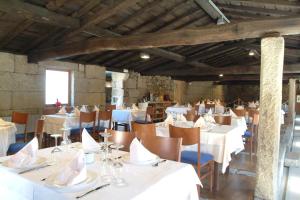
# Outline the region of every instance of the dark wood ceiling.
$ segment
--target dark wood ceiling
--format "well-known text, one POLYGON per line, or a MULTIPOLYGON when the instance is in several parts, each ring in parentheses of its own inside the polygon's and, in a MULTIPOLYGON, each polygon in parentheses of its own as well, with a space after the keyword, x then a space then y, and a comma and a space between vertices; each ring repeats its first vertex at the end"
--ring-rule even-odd
MULTIPOLYGON (((0 51, 11 52, 21 54, 34 55, 37 50, 82 41, 87 41, 94 38, 111 37, 117 37, 147 33, 161 32, 193 28, 218 26, 210 14, 199 5, 198 0, 24 0, 0 0, 0 51)), ((102 65, 113 71, 121 71, 126 68, 147 75, 164 75, 171 76, 176 79, 187 80, 257 80, 259 71, 251 69, 260 65, 260 39, 254 38, 223 42, 184 46, 176 46, 135 50, 113 50, 79 55, 65 57, 61 59, 73 62, 102 65), (151 58, 143 61, 140 56, 141 51, 150 54, 151 58), (249 56, 249 50, 256 50, 255 56, 249 56), (229 76, 221 78, 217 75, 221 73, 229 76), (200 68, 211 69, 204 71, 200 68)), ((231 23, 261 19, 269 19, 285 17, 300 17, 300 2, 295 0, 212 0, 230 21, 231 23)), ((286 46, 285 53, 286 77, 297 76, 300 71, 300 35, 285 36, 286 46)))

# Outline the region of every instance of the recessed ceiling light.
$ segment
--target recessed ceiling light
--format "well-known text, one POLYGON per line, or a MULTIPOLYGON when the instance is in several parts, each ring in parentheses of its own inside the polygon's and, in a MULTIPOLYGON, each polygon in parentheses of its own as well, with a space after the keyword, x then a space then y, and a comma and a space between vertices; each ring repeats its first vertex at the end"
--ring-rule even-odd
POLYGON ((150 55, 146 53, 141 53, 140 56, 141 58, 146 60, 150 59, 150 55))
POLYGON ((223 77, 223 74, 219 74, 219 77, 223 77))
POLYGON ((252 48, 249 52, 249 56, 254 56, 255 54, 255 52, 252 48))

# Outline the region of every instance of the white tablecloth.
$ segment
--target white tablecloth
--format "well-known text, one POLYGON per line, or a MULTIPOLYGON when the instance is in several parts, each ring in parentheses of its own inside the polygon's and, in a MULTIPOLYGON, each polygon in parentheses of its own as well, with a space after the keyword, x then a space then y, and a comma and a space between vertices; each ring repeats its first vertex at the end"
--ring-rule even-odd
POLYGON ((8 126, 1 126, 0 124, 0 157, 2 156, 6 156, 6 153, 9 147, 9 145, 16 142, 15 135, 17 130, 15 125, 14 123, 10 123, 12 124, 8 126))
POLYGON ((190 110, 191 110, 191 108, 183 106, 177 106, 179 107, 172 106, 171 107, 167 107, 166 111, 164 111, 168 114, 187 114, 187 111, 190 110))
MULTIPOLYGON (((157 167, 147 166, 140 166, 124 163, 123 176, 128 183, 128 185, 124 187, 116 187, 112 185, 89 194, 82 199, 96 200, 100 199, 105 200, 125 200, 129 199, 140 200, 168 199, 177 200, 198 200, 198 194, 196 184, 201 184, 199 179, 194 169, 191 165, 170 161, 166 162, 162 163, 157 167)), ((19 175, 7 171, 7 169, 0 167, 0 183, 1 199, 22 199, 31 200, 35 199, 42 200, 56 199, 54 200, 71 199, 76 199, 75 197, 103 184, 101 181, 101 163, 99 160, 99 155, 95 154, 97 159, 95 163, 87 165, 87 169, 97 173, 98 176, 96 184, 82 191, 71 192, 69 193, 58 192, 51 188, 45 186, 41 179, 45 178, 61 169, 62 165, 70 159, 70 154, 74 154, 75 149, 70 149, 69 152, 56 153, 57 165, 51 166, 19 175)), ((41 156, 50 157, 50 152, 51 148, 40 150, 38 154, 41 156)), ((2 157, 0 160, 6 159, 6 157, 2 157)))
MULTIPOLYGON (((79 128, 80 124, 79 123, 79 117, 77 116, 73 116, 66 114, 56 114, 52 115, 44 115, 45 119, 44 126, 44 131, 48 133, 49 134, 53 134, 62 133, 61 129, 64 127, 64 122, 66 125, 66 126, 72 129, 79 128)), ((83 123, 83 127, 88 127, 92 126, 92 123, 83 123)), ((97 126, 97 121, 96 124, 97 126)))
MULTIPOLYGON (((214 156, 214 160, 219 163, 222 163, 222 171, 224 174, 229 163, 231 160, 231 152, 236 154, 243 150, 244 146, 242 136, 245 132, 240 128, 242 127, 234 126, 221 125, 223 126, 216 125, 212 130, 208 131, 201 131, 201 152, 208 153, 212 154, 214 156)), ((169 131, 168 127, 164 127, 159 124, 157 124, 156 128, 156 132, 157 136, 169 137, 169 131)), ((190 146, 185 146, 182 150, 190 150, 197 151, 197 145, 190 146)))

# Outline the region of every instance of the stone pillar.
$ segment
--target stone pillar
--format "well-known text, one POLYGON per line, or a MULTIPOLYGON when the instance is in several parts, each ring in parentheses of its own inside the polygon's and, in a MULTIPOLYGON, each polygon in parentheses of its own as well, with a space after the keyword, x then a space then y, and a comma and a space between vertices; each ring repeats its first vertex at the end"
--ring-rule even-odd
POLYGON ((128 78, 128 74, 126 73, 112 72, 112 95, 111 104, 116 105, 118 107, 122 106, 123 104, 124 92, 123 85, 123 81, 127 79, 128 78))
POLYGON ((268 37, 261 40, 261 62, 260 85, 260 114, 258 135, 257 158, 257 163, 256 170, 257 176, 256 178, 255 199, 277 200, 277 180, 278 164, 279 150, 281 105, 282 97, 282 81, 283 71, 284 49, 284 37, 268 37))
POLYGON ((288 121, 289 123, 293 123, 293 122, 295 115, 295 109, 296 93, 296 79, 290 79, 289 82, 289 92, 288 109, 288 121))

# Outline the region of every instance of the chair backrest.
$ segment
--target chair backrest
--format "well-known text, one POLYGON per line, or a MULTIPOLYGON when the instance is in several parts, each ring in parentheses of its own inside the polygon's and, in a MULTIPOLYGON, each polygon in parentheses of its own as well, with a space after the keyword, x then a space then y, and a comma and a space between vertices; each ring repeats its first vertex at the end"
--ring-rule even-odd
POLYGON ((99 111, 98 116, 98 126, 100 126, 100 121, 109 121, 109 125, 108 129, 112 128, 111 127, 111 123, 112 111, 99 111))
POLYGON ((152 122, 154 117, 155 111, 154 107, 150 106, 148 106, 146 110, 145 122, 147 122, 147 116, 149 115, 151 119, 151 123, 152 122))
POLYGON ((198 147, 200 151, 200 129, 199 127, 189 128, 176 127, 172 125, 169 125, 169 129, 170 137, 175 138, 182 138, 182 145, 191 145, 198 144, 198 147))
POLYGON ((157 155, 161 158, 171 160, 180 162, 182 140, 182 138, 173 138, 154 136, 156 137, 152 137, 147 140, 142 141, 142 143, 148 150, 157 155))
POLYGON ((80 121, 80 134, 81 134, 83 129, 82 124, 83 123, 93 123, 93 133, 95 137, 95 131, 96 127, 95 129, 96 115, 96 111, 92 111, 94 112, 80 112, 79 123, 80 121))
POLYGON ((254 113, 253 115, 253 119, 252 124, 257 126, 259 123, 259 114, 258 113, 254 113))
POLYGON ((72 111, 72 106, 66 105, 68 106, 65 106, 66 111, 67 113, 71 113, 72 111))
POLYGON ((11 117, 12 122, 18 124, 27 125, 28 119, 29 114, 28 113, 14 112, 12 114, 12 119, 11 117))
POLYGON ((194 121, 195 117, 196 117, 195 112, 195 108, 191 108, 193 109, 187 111, 187 114, 184 114, 185 118, 186 116, 187 121, 194 121))
POLYGON ((36 122, 35 133, 35 137, 37 137, 39 141, 39 147, 42 148, 43 137, 44 129, 44 120, 42 119, 38 119, 36 122))
POLYGON ((136 137, 142 141, 147 139, 148 137, 152 137, 156 136, 156 128, 154 123, 145 124, 135 123, 137 122, 132 122, 132 132, 134 132, 136 137))
POLYGON ((234 109, 233 111, 238 117, 242 117, 245 116, 246 112, 246 110, 244 109, 234 109))
POLYGON ((205 103, 205 109, 215 108, 215 104, 211 104, 205 103))
POLYGON ((44 107, 43 110, 43 115, 50 115, 55 114, 59 111, 58 110, 56 107, 52 106, 50 107, 44 107))
POLYGON ((254 114, 259 114, 259 111, 255 109, 249 109, 247 110, 248 112, 248 116, 253 118, 254 116, 254 114))
POLYGON ((122 150, 128 152, 129 152, 130 148, 130 145, 132 141, 135 137, 135 134, 132 132, 120 131, 109 129, 108 131, 112 136, 108 138, 109 141, 114 143, 116 144, 120 144, 124 146, 124 147, 119 150, 122 150))
POLYGON ((199 115, 199 111, 200 105, 195 105, 195 112, 196 116, 199 115))
POLYGON ((109 104, 105 106, 105 110, 107 111, 111 111, 116 109, 116 105, 113 105, 109 104))
POLYGON ((231 125, 231 116, 217 115, 215 115, 214 118, 216 122, 217 123, 223 125, 231 125))

